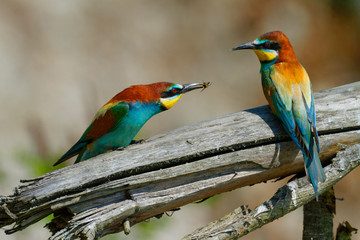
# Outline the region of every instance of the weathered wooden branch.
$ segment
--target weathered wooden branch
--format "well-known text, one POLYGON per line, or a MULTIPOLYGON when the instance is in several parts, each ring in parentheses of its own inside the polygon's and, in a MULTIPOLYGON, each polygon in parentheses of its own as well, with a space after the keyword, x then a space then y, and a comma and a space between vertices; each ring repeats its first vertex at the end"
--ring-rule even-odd
MULTIPOLYGON (((275 220, 300 207, 314 200, 312 187, 305 176, 294 180, 279 189, 273 197, 251 211, 242 207, 236 209, 224 217, 211 223, 206 226, 196 230, 191 234, 182 239, 185 240, 222 240, 237 239, 261 227, 266 224, 275 220)), ((320 193, 324 193, 329 189, 337 182, 353 170, 360 165, 360 143, 352 146, 346 147, 345 151, 340 151, 333 160, 332 164, 326 167, 326 173, 327 181, 321 184, 320 193)), ((327 235, 327 237, 322 237, 318 238, 305 236, 305 239, 333 239, 327 235)), ((329 214, 332 215, 331 211, 329 214)))
MULTIPOLYGON (((120 151, 110 152, 84 162, 51 172, 36 179, 24 181, 22 185, 18 186, 14 194, 0 199, 0 227, 15 223, 6 233, 10 234, 25 228, 52 213, 56 216, 48 226, 53 233, 51 239, 71 239, 78 237, 93 239, 112 233, 123 231, 123 222, 134 224, 191 202, 240 187, 266 181, 274 178, 286 176, 303 171, 303 160, 302 155, 283 130, 278 121, 270 112, 268 105, 187 126, 147 139, 144 143, 132 145, 120 151)), ((339 144, 353 145, 360 142, 360 82, 320 92, 315 94, 317 117, 317 123, 321 144, 321 159, 325 165, 342 149, 339 144)), ((322 183, 318 191, 323 192, 322 183)))

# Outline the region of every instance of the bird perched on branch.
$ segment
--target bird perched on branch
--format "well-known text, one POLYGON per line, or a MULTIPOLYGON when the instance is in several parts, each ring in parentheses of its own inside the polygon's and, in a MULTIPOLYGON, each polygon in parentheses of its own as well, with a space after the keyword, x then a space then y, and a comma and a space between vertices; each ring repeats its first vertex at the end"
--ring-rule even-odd
POLYGON ((145 123, 149 119, 156 114, 169 109, 179 100, 184 93, 200 88, 203 89, 209 86, 210 83, 192 83, 183 85, 165 82, 143 85, 135 85, 127 88, 116 95, 97 112, 92 122, 75 145, 68 150, 54 165, 54 166, 78 154, 75 163, 83 161, 112 149, 128 146, 132 140, 145 123))
POLYGON ((326 177, 319 158, 319 153, 320 149, 317 130, 316 129, 316 120, 314 104, 314 100, 309 77, 306 71, 298 61, 291 45, 287 37, 281 31, 274 31, 262 35, 253 41, 234 48, 232 50, 252 49, 257 56, 261 64, 260 70, 262 81, 263 91, 273 113, 281 120, 283 127, 303 153, 306 172, 314 188, 316 199, 318 199, 318 192, 317 190, 319 181, 325 181, 326 177))

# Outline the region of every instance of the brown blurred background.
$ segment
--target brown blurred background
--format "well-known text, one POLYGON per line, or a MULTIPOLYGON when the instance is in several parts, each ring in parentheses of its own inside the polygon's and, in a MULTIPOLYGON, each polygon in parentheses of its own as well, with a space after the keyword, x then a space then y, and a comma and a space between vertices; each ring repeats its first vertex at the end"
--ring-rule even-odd
MULTIPOLYGON (((287 1, 273 0, 232 0, 124 1, 66 0, 56 1, 34 0, 0 0, 0 107, 2 111, 0 118, 0 183, 1 195, 10 194, 20 179, 35 177, 53 169, 50 165, 78 139, 90 122, 96 111, 115 94, 130 85, 166 81, 181 83, 212 81, 212 86, 201 93, 194 92, 182 98, 174 108, 151 119, 139 133, 138 138, 144 138, 192 123, 266 104, 261 88, 258 60, 253 52, 232 52, 230 48, 254 39, 263 33, 274 30, 282 30, 289 38, 299 59, 310 75, 314 91, 325 89, 360 80, 360 0, 291 0, 287 1)), ((202 204, 191 204, 170 216, 134 226, 132 235, 115 234, 104 239, 179 239, 196 228, 224 215, 236 207, 248 204, 251 209, 271 197, 283 182, 260 184, 220 195, 202 204)), ((345 200, 337 202, 337 213, 334 224, 347 220, 356 228, 360 228, 360 217, 359 170, 353 172, 336 185, 335 194, 345 200)), ((302 208, 250 234, 242 239, 302 239, 302 208)), ((0 230, 0 239, 46 239, 49 235, 41 222, 21 232, 8 236, 0 230)))

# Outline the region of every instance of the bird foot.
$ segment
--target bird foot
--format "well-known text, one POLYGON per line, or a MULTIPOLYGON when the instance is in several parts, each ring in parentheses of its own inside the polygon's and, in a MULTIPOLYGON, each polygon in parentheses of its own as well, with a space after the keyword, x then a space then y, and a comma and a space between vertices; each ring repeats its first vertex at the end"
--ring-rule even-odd
POLYGON ((142 139, 138 140, 132 140, 130 143, 130 145, 135 144, 141 144, 145 142, 145 139, 142 139))
MULTIPOLYGON (((129 145, 137 144, 141 144, 141 143, 145 142, 145 139, 142 139, 138 140, 132 140, 129 145)), ((114 151, 120 151, 124 150, 127 146, 123 146, 125 147, 115 147, 111 149, 114 151)))
POLYGON ((127 146, 123 147, 115 147, 111 149, 114 151, 121 151, 125 149, 126 147, 127 146))

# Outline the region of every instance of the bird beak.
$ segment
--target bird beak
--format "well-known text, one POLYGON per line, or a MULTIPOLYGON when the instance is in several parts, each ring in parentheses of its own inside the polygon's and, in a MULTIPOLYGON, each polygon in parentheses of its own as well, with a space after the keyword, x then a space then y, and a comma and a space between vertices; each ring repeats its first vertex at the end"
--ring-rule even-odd
POLYGON ((196 89, 202 89, 208 87, 209 83, 191 83, 189 84, 183 84, 182 94, 196 89))
POLYGON ((233 51, 245 49, 256 49, 256 45, 252 42, 248 42, 250 43, 246 43, 236 47, 232 48, 233 51))

